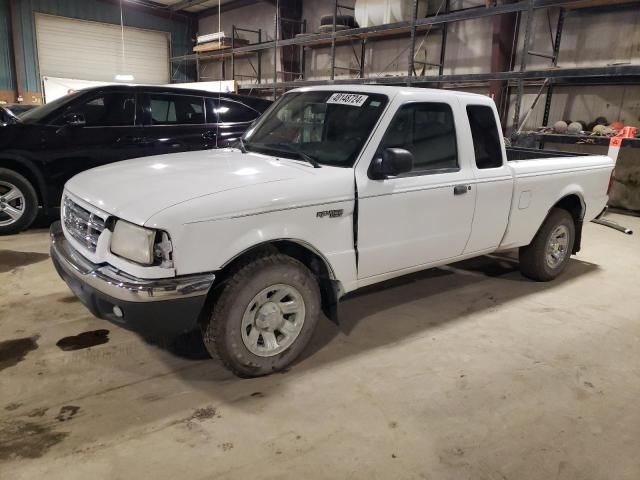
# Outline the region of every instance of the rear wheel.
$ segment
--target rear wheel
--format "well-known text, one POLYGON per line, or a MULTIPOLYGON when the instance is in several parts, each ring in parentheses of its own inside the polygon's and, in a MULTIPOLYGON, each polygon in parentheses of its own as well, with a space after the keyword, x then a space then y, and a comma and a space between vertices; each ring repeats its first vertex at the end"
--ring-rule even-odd
POLYGON ((570 213, 563 209, 553 208, 529 246, 520 247, 519 255, 521 273, 528 278, 538 281, 548 281, 557 277, 566 267, 573 249, 575 238, 575 226, 573 218, 570 213))
POLYGON ((26 178, 14 171, 7 169, 0 168, 0 235, 5 235, 18 233, 26 229, 32 224, 36 217, 38 209, 38 202, 37 195, 34 188, 26 178))
POLYGON ((212 356, 218 357, 229 370, 241 377, 256 377, 284 369, 300 355, 310 340, 320 315, 321 301, 319 287, 315 277, 304 264, 290 257, 280 254, 272 254, 252 260, 238 269, 230 276, 213 306, 209 317, 202 327, 204 343, 212 356))

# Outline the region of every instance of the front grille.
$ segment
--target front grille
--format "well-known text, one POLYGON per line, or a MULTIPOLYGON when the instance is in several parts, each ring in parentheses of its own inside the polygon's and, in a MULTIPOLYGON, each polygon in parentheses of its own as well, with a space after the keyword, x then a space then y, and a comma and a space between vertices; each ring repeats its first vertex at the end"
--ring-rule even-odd
POLYGON ((77 241, 85 246, 90 252, 95 252, 99 236, 105 228, 105 220, 97 215, 80 206, 68 197, 65 196, 64 202, 63 221, 66 229, 71 236, 77 241))

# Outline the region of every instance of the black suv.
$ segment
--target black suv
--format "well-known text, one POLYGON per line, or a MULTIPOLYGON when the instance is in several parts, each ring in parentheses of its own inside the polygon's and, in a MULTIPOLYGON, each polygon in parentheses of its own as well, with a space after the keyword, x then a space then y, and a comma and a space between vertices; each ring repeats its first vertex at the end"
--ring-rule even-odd
POLYGON ((22 114, 18 117, 18 121, 0 128, 0 235, 16 233, 28 228, 37 216, 39 206, 47 214, 58 208, 64 184, 69 178, 82 171, 116 161, 146 156, 213 148, 228 145, 240 136, 261 113, 269 107, 271 102, 259 98, 170 87, 128 86, 113 85, 78 91, 22 114))

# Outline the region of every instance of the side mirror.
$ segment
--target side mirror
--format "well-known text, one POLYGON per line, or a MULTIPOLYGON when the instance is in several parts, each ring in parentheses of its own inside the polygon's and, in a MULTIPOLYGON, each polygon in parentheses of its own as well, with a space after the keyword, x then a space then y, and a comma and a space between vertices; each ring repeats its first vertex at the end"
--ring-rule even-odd
POLYGON ((84 115, 80 113, 69 113, 64 116, 65 124, 71 127, 80 127, 85 126, 86 122, 84 115))
POLYGON ((413 154, 407 150, 399 148, 388 148, 383 151, 381 156, 373 161, 371 165, 369 175, 371 179, 380 180, 392 176, 397 176, 403 173, 409 172, 413 169, 414 158, 413 154))

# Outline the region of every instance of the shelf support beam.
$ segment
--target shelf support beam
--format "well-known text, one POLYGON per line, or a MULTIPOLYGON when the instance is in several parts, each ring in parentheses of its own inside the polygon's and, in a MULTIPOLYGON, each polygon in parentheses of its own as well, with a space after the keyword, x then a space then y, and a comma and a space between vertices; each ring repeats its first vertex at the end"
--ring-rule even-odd
POLYGON ((410 35, 409 52, 408 61, 407 86, 411 86, 414 69, 415 45, 416 25, 418 5, 418 0, 413 0, 411 13, 410 30, 410 35))

